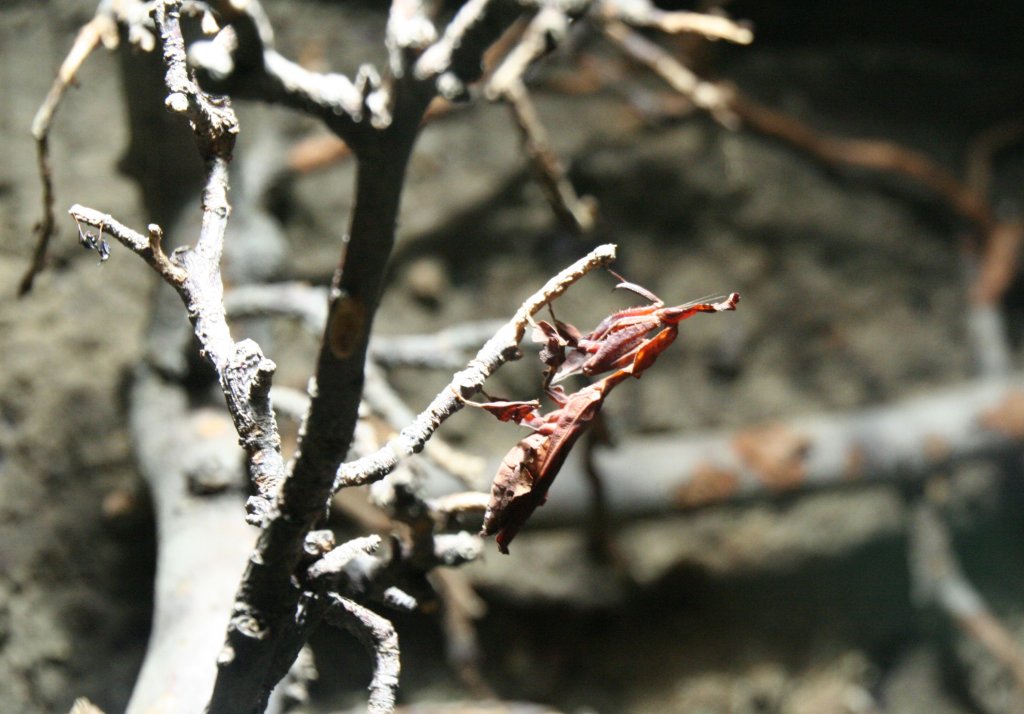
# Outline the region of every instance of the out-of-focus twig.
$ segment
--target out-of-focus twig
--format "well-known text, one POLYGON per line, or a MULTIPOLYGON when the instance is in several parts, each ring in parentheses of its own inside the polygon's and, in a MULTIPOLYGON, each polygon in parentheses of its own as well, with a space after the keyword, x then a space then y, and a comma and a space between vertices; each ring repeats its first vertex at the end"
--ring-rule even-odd
POLYGON ((868 139, 838 138, 819 134, 801 122, 737 93, 729 104, 743 124, 755 131, 778 138, 830 164, 851 166, 903 175, 911 178, 947 202, 955 212, 977 226, 984 233, 990 232, 993 221, 991 209, 984 197, 972 190, 947 169, 941 166, 925 155, 889 141, 868 139))
POLYGON ((480 670, 481 654, 475 622, 486 614, 486 604, 476 593, 462 571, 441 568, 432 572, 430 578, 441 598, 443 606, 442 619, 445 634, 448 660, 465 687, 476 697, 482 699, 493 699, 495 695, 486 682, 480 670))
POLYGON ((23 296, 31 290, 35 277, 44 267, 48 245, 55 228, 53 182, 49 151, 49 134, 56 113, 66 90, 74 81, 79 69, 98 44, 102 43, 109 49, 115 49, 118 43, 117 27, 109 3, 105 2, 100 5, 95 16, 81 28, 71 48, 58 71, 52 87, 33 118, 31 132, 36 144, 38 168, 42 187, 42 217, 36 227, 37 242, 30 265, 20 281, 18 295, 23 296))
POLYGON ((732 89, 723 85, 703 80, 656 43, 616 19, 602 23, 603 32, 628 55, 649 68, 664 79, 674 89, 688 98, 698 107, 710 113, 715 119, 728 128, 736 128, 736 118, 733 103, 734 98, 732 89))
MULTIPOLYGON (((993 223, 977 250, 965 251, 964 259, 968 276, 968 297, 967 330, 974 352, 975 362, 983 374, 1004 375, 1010 371, 1012 364, 1012 353, 1002 307, 1003 297, 1018 273, 1021 248, 1024 243, 1024 225, 1018 216, 1008 216, 992 209, 993 223)), ((1000 123, 980 133, 971 143, 966 154, 966 185, 978 195, 992 200, 990 195, 995 154, 1019 139, 1024 131, 1024 121, 1012 120, 1000 123)))
MULTIPOLYGON (((740 499, 771 497, 779 493, 903 479, 921 480, 938 467, 969 459, 1019 450, 1024 442, 1024 378, 1017 374, 1000 379, 985 378, 877 407, 843 413, 820 414, 738 430, 625 439, 613 449, 595 448, 594 460, 601 473, 610 516, 616 519, 665 511, 668 507, 691 508, 740 499)), ((535 512, 534 521, 547 523, 584 522, 590 516, 588 485, 578 453, 570 455, 552 489, 547 506, 535 512)))
POLYGON ((369 687, 370 693, 367 709, 368 714, 389 714, 394 711, 395 699, 398 687, 400 667, 398 644, 398 637, 393 625, 386 619, 353 601, 338 595, 330 595, 331 605, 326 614, 329 621, 352 632, 364 645, 375 661, 373 677, 369 687))
POLYGON ((650 28, 669 34, 682 33, 692 33, 700 35, 709 40, 724 40, 739 44, 750 44, 753 40, 753 33, 747 24, 739 23, 721 15, 687 11, 668 11, 658 8, 649 0, 604 0, 600 3, 598 12, 603 18, 620 20, 631 25, 650 28))
POLYGON ((531 167, 558 219, 571 232, 584 234, 593 229, 597 204, 592 197, 579 197, 567 176, 563 163, 552 148, 547 133, 529 96, 523 78, 530 65, 548 52, 562 40, 568 32, 572 18, 565 12, 554 6, 542 8, 528 25, 520 39, 497 68, 486 84, 485 93, 492 100, 502 100, 507 103, 521 133, 524 147, 531 163, 531 167))
POLYGON ((938 608, 947 615, 962 632, 980 644, 984 651, 1012 676, 1016 690, 1014 712, 1024 706, 1024 649, 990 610, 982 597, 964 575, 954 552, 948 527, 934 505, 925 497, 917 504, 910 523, 910 563, 916 597, 922 602, 938 608))
POLYGON ((552 208, 564 227, 575 233, 587 234, 593 229, 597 210, 596 200, 589 196, 579 196, 569 179, 562 161, 551 147, 546 131, 523 83, 515 82, 505 88, 503 95, 511 110, 523 138, 524 147, 531 161, 531 165, 552 208))

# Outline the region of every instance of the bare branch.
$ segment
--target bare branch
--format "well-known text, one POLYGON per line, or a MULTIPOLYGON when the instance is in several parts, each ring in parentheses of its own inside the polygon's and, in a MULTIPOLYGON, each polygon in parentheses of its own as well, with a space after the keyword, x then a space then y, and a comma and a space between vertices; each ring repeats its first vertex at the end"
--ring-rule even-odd
POLYGON ((476 350, 500 329, 505 322, 498 320, 482 320, 455 325, 430 334, 414 335, 388 335, 374 337, 370 345, 374 361, 384 367, 409 366, 443 369, 456 369, 465 363, 465 353, 470 350, 476 350))
POLYGON ((358 144, 363 131, 359 126, 367 116, 368 95, 380 85, 377 71, 367 65, 353 81, 343 74, 313 72, 284 57, 273 48, 273 32, 261 5, 254 0, 236 5, 225 0, 218 3, 221 14, 228 24, 211 40, 194 42, 189 49, 189 61, 195 68, 202 84, 208 90, 285 105, 316 116, 351 145, 358 144))
POLYGON ((205 355, 216 370, 241 442, 247 453, 251 476, 261 498, 272 499, 283 477, 284 470, 276 421, 269 400, 270 379, 276 366, 263 356, 257 345, 249 339, 236 344, 231 337, 224 313, 220 261, 229 207, 227 201, 227 167, 238 124, 227 102, 213 102, 188 78, 179 23, 180 2, 163 0, 157 4, 156 19, 164 47, 168 87, 172 92, 167 101, 169 109, 187 114, 196 132, 197 142, 207 161, 208 176, 203 195, 203 216, 202 227, 195 250, 177 250, 173 261, 164 254, 161 247, 162 230, 151 224, 148 238, 130 229, 108 215, 77 205, 69 211, 75 220, 108 232, 150 264, 182 297, 205 355))
POLYGON ((448 515, 457 515, 463 513, 483 513, 486 509, 490 498, 489 494, 481 492, 459 492, 450 494, 428 501, 428 505, 439 514, 448 515))
POLYGON ((327 317, 327 292, 324 288, 296 282, 256 285, 237 286, 226 292, 224 303, 228 316, 232 318, 281 317, 296 319, 312 333, 321 333, 327 317))
MULTIPOLYGON (((382 369, 371 361, 367 363, 366 380, 363 397, 367 405, 374 413, 379 414, 396 433, 414 419, 415 415, 389 384, 382 369)), ((460 452, 437 436, 425 444, 424 454, 470 488, 478 488, 483 485, 478 482, 486 463, 482 458, 460 452)))
POLYGON ((547 54, 566 38, 569 30, 570 19, 565 13, 553 7, 544 7, 530 22, 520 39, 497 68, 487 83, 485 93, 490 100, 499 99, 521 82, 528 68, 536 61, 547 54))
POLYGON ((653 28, 668 34, 683 33, 692 33, 699 34, 710 40, 724 40, 740 44, 750 44, 753 40, 753 33, 749 27, 735 22, 726 17, 702 13, 683 11, 666 11, 656 7, 650 0, 603 0, 600 5, 600 14, 607 19, 617 19, 634 26, 653 28))
POLYGON ((415 64, 414 75, 419 80, 435 82, 438 93, 449 99, 462 99, 468 94, 467 85, 478 80, 483 73, 482 60, 487 48, 494 43, 511 22, 494 21, 496 17, 508 16, 513 19, 519 13, 512 3, 505 3, 498 0, 469 0, 464 3, 446 28, 440 39, 424 51, 415 64))
MULTIPOLYGON (((191 123, 201 154, 206 161, 226 162, 230 156, 238 130, 238 121, 230 104, 225 98, 215 98, 203 92, 190 76, 180 24, 181 0, 157 0, 154 11, 155 20, 160 34, 163 57, 166 68, 165 83, 170 93, 164 102, 170 111, 186 116, 191 123)), ((207 233, 207 220, 213 218, 210 213, 216 214, 216 218, 226 221, 228 209, 226 198, 226 168, 208 167, 210 174, 204 194, 204 233, 207 233), (225 176, 223 191, 213 176, 214 171, 222 171, 225 176)), ((211 227, 210 243, 216 243, 215 228, 211 227)), ((204 244, 201 236, 199 245, 204 244)))
POLYGON ((345 628, 358 638, 375 660, 374 674, 369 687, 370 695, 367 707, 368 714, 391 714, 394 710, 400 670, 398 637, 393 625, 386 619, 353 601, 332 593, 329 598, 331 604, 326 613, 327 619, 337 626, 345 628))
POLYGON ((503 96, 508 103, 522 135, 524 145, 531 162, 531 166, 540 183, 546 197, 563 226, 572 233, 583 234, 588 233, 593 229, 597 210, 596 200, 589 196, 580 197, 567 177, 564 165, 552 148, 546 132, 524 85, 520 82, 514 82, 505 88, 503 96))
POLYGON ((486 614, 486 604, 476 593, 463 571, 441 568, 432 572, 430 577, 441 598, 443 605, 442 621, 445 635, 447 659, 466 688, 480 699, 494 699, 495 695, 481 673, 481 654, 475 622, 486 614))
POLYGON ((68 714, 104 714, 103 711, 90 702, 87 698, 80 697, 75 699, 71 708, 68 714))
POLYGON ((977 641, 988 654, 1014 678, 1017 709, 1024 701, 1024 652, 1013 636, 990 610, 981 595, 964 575, 954 552, 948 527, 934 506, 923 499, 915 509, 910 525, 910 568, 917 597, 924 603, 938 607, 969 637, 977 641))
POLYGON ((491 100, 504 100, 509 106, 523 139, 524 146, 531 162, 531 166, 559 220, 572 233, 587 233, 593 228, 597 203, 590 197, 579 197, 567 177, 564 165, 552 148, 546 132, 523 82, 523 76, 531 64, 549 52, 567 36, 572 17, 554 4, 542 8, 530 22, 519 41, 511 50, 486 83, 485 94, 491 100))
POLYGON ((925 155, 890 142, 878 140, 847 139, 818 134, 802 123, 758 103, 747 97, 734 93, 730 107, 748 127, 761 133, 781 139, 827 163, 859 167, 909 176, 948 203, 956 213, 970 221, 986 234, 990 231, 993 221, 991 210, 984 198, 957 179, 949 170, 937 164, 925 155))
MULTIPOLYGON (((937 467, 980 457, 1019 452, 1024 441, 1024 377, 1018 374, 1002 379, 984 378, 881 406, 846 412, 818 414, 736 430, 630 438, 614 448, 595 448, 594 461, 602 476, 609 512, 617 519, 665 511, 669 506, 683 509, 820 488, 840 488, 883 481, 920 480, 937 467)), ((552 488, 549 503, 532 517, 539 523, 584 522, 590 515, 587 482, 579 454, 571 454, 552 488)), ((442 493, 439 486, 428 493, 436 497, 442 493)), ((499 459, 494 458, 490 467, 497 470, 499 459)))
POLYGON ((69 209, 69 213, 78 225, 84 224, 95 227, 102 233, 109 234, 140 257, 171 285, 180 289, 184 286, 187 276, 186 271, 179 265, 174 262, 163 252, 161 243, 163 233, 161 227, 151 223, 148 229, 149 236, 144 236, 122 224, 111 216, 90 208, 75 204, 69 209))
POLYGON ((116 24, 106 3, 102 3, 95 16, 81 28, 68 54, 62 63, 51 89, 33 118, 31 133, 36 142, 37 160, 42 189, 42 217, 36 228, 37 242, 31 263, 20 281, 18 295, 23 296, 30 291, 35 278, 43 269, 49 242, 55 227, 53 181, 49 153, 49 135, 53 120, 67 87, 71 85, 80 67, 100 42, 112 49, 118 44, 118 38, 116 24))
POLYGON ((721 85, 702 80, 665 50, 654 42, 649 40, 620 21, 612 20, 603 23, 602 28, 606 36, 613 40, 625 53, 648 67, 666 81, 669 85, 692 101, 694 105, 708 112, 718 121, 726 127, 734 127, 736 122, 732 105, 733 96, 731 90, 721 85))
POLYGON ((462 408, 463 401, 481 388, 484 382, 498 367, 517 355, 518 347, 530 318, 545 305, 558 297, 573 283, 595 268, 606 265, 615 258, 615 245, 607 244, 599 247, 586 256, 562 271, 526 300, 511 319, 481 349, 465 369, 455 374, 449 384, 415 420, 376 454, 344 465, 339 469, 335 483, 335 490, 378 480, 395 468, 401 459, 420 451, 425 443, 444 420, 462 408))
POLYGON ((375 535, 351 540, 334 548, 310 565, 306 572, 306 576, 309 582, 325 589, 333 589, 339 575, 348 563, 360 554, 375 552, 381 543, 381 538, 375 535))
POLYGON ((392 75, 397 78, 404 77, 409 59, 413 58, 437 39, 437 32, 427 13, 427 2, 423 0, 392 0, 386 34, 386 43, 389 53, 389 64, 392 75))

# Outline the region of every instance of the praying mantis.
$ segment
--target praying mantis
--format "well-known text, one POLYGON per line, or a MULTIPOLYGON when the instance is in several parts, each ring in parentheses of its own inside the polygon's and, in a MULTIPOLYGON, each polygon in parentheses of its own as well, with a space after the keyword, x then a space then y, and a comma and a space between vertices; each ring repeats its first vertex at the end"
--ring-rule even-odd
POLYGON ((652 293, 638 285, 622 281, 616 287, 634 292, 649 300, 651 304, 625 309, 611 314, 585 335, 571 325, 559 321, 535 323, 535 339, 544 343, 540 358, 547 366, 544 383, 545 391, 558 407, 546 414, 541 413, 538 401, 493 401, 485 403, 466 402, 488 411, 503 421, 512 421, 535 430, 520 441, 505 455, 494 478, 481 532, 485 536, 495 535, 499 550, 507 555, 510 543, 535 510, 545 503, 549 489, 574 445, 598 413, 611 390, 630 377, 638 378, 677 337, 680 322, 698 313, 713 313, 735 310, 740 298, 737 292, 718 302, 693 302, 669 308, 652 293), (568 393, 556 383, 573 374, 593 375, 609 374, 573 393, 568 393))

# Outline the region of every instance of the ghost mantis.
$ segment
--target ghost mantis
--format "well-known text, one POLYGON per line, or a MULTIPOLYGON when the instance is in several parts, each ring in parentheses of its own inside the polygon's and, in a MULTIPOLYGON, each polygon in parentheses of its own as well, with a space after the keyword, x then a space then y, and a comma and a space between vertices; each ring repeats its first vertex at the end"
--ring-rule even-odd
POLYGON ((610 391, 629 377, 639 378, 677 337, 680 322, 698 313, 713 313, 735 310, 740 298, 737 292, 718 302, 693 302, 669 308, 651 292, 637 285, 623 281, 616 287, 632 291, 649 300, 649 305, 630 308, 613 313, 587 334, 581 333, 571 325, 557 321, 536 323, 535 338, 545 344, 540 357, 548 367, 545 379, 545 391, 558 407, 543 415, 537 401, 493 401, 486 403, 466 402, 490 412, 503 421, 512 421, 534 429, 506 454, 493 480, 490 500, 484 517, 482 536, 495 535, 500 551, 507 554, 509 544, 532 513, 546 501, 549 489, 573 446, 597 415, 610 391), (573 374, 592 375, 611 373, 573 393, 568 393, 561 387, 551 385, 573 374))

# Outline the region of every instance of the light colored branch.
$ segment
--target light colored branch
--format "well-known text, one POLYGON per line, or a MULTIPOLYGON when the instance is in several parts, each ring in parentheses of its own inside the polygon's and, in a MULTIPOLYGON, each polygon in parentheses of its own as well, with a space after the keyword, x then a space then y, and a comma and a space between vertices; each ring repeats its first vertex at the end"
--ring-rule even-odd
POLYGON ((244 477, 236 435, 226 414, 208 409, 190 410, 185 392, 148 369, 140 369, 131 390, 130 427, 135 456, 153 499, 159 547, 154 590, 154 619, 145 658, 126 711, 132 714, 201 711, 208 699, 216 675, 215 660, 221 648, 237 584, 257 534, 240 516, 244 503, 244 477), (193 492, 188 485, 199 479, 222 484, 220 491, 193 492))
POLYGON ((109 49, 115 49, 118 42, 117 27, 108 2, 100 4, 95 16, 81 28, 68 54, 62 63, 52 86, 33 119, 31 133, 36 143, 38 169, 42 188, 42 217, 36 227, 37 241, 32 260, 19 284, 18 295, 23 296, 31 290, 35 278, 42 270, 45 264, 48 245, 55 228, 53 182, 49 151, 49 133, 58 108, 67 88, 73 83, 77 72, 96 46, 102 42, 109 49))
MULTIPOLYGON (((821 488, 838 488, 881 481, 920 480, 936 467, 970 459, 1019 451, 1024 440, 1024 376, 1018 374, 1002 379, 981 379, 882 406, 848 412, 813 415, 731 431, 630 438, 614 448, 595 448, 594 461, 602 476, 609 512, 616 520, 664 511, 670 508, 688 509, 726 502, 821 488)), ((572 452, 551 490, 547 505, 532 516, 537 523, 583 522, 589 515, 589 494, 581 456, 572 452)), ((435 497, 458 486, 434 483, 428 493, 435 497)), ((490 466, 496 470, 500 459, 494 458, 490 466)))
POLYGON ((563 163, 552 148, 546 131, 530 98, 522 78, 531 64, 548 53, 567 36, 572 18, 566 12, 553 5, 543 7, 530 22, 520 39, 497 68, 485 85, 485 95, 492 100, 502 100, 507 103, 521 133, 525 150, 530 160, 532 169, 557 217, 568 231, 581 234, 590 232, 594 225, 597 204, 592 197, 579 197, 567 176, 563 163))
POLYGON ((495 100, 501 98, 515 86, 521 83, 528 68, 564 40, 569 31, 570 19, 565 13, 552 6, 542 8, 531 20, 519 40, 494 71, 485 88, 485 94, 488 99, 495 100))
POLYGON ((365 119, 373 119, 368 110, 374 103, 369 96, 379 88, 379 76, 375 69, 367 65, 362 68, 354 81, 342 74, 313 72, 284 57, 273 48, 273 34, 261 5, 253 0, 237 4, 223 0, 217 4, 227 25, 213 40, 194 42, 189 49, 189 61, 195 68, 204 87, 209 91, 282 104, 318 117, 351 146, 357 147, 366 134, 365 119))
POLYGON ((434 333, 418 335, 383 335, 372 338, 371 351, 375 362, 384 367, 409 366, 440 369, 456 369, 465 363, 466 352, 477 350, 505 324, 502 320, 483 320, 464 323, 445 328, 434 333))
POLYGON ((389 65, 393 77, 400 78, 406 74, 408 62, 416 56, 437 39, 437 31, 429 17, 425 0, 392 0, 386 32, 386 43, 389 53, 389 65))
POLYGON ((186 115, 193 127, 200 153, 206 161, 207 174, 202 195, 202 225, 195 249, 177 251, 178 261, 188 277, 177 288, 185 303, 203 352, 215 369, 247 458, 251 478, 258 494, 250 504, 254 521, 261 520, 275 497, 285 474, 279 432, 269 397, 270 382, 276 367, 272 361, 264 357, 258 345, 249 339, 237 343, 232 339, 223 308, 223 283, 220 264, 230 207, 228 203, 228 166, 238 128, 237 118, 227 99, 214 99, 202 91, 189 75, 180 24, 180 1, 162 0, 156 4, 155 19, 161 39, 169 94, 165 103, 169 110, 186 115))
POLYGON ((603 0, 600 4, 598 13, 607 19, 617 19, 634 26, 651 28, 668 34, 685 33, 699 34, 710 40, 724 40, 740 44, 750 44, 753 40, 753 33, 750 28, 723 16, 687 11, 666 11, 656 7, 650 0, 603 0))
POLYGON ((333 589, 338 578, 345 566, 359 555, 375 552, 381 543, 381 538, 377 536, 368 536, 351 540, 334 548, 313 563, 307 570, 307 580, 313 584, 322 584, 323 589, 333 589))
POLYGON ((477 594, 468 580, 464 571, 442 568, 431 572, 430 578, 443 603, 442 622, 445 636, 447 660, 465 687, 479 699, 495 699, 495 694, 488 685, 480 669, 482 660, 477 630, 475 622, 486 614, 486 604, 477 594))
MULTIPOLYGON (((371 360, 367 363, 366 378, 363 397, 369 409, 382 417, 392 429, 396 432, 414 420, 415 415, 389 384, 383 370, 371 360)), ((479 480, 484 471, 485 463, 483 459, 459 451, 443 440, 436 436, 424 445, 424 454, 470 488, 481 488, 479 480)))
POLYGON ((916 505, 910 524, 910 568, 917 598, 924 604, 930 604, 942 610, 964 634, 976 641, 999 666, 1011 675, 1014 681, 1016 709, 1024 704, 1024 650, 1014 637, 990 610, 981 595, 964 575, 954 552, 948 527, 935 507, 926 498, 916 505))
POLYGON ((592 270, 610 263, 615 258, 615 246, 606 243, 555 276, 523 303, 512 318, 481 349, 465 369, 455 374, 449 384, 415 420, 376 454, 344 465, 339 469, 335 483, 335 490, 349 486, 370 483, 381 478, 395 468, 401 459, 418 452, 443 421, 463 407, 463 400, 473 395, 481 388, 485 380, 500 366, 517 355, 519 344, 531 317, 544 306, 562 294, 573 283, 592 270))
POLYGON ((698 107, 708 112, 718 121, 726 127, 734 127, 736 123, 732 102, 733 98, 731 90, 724 86, 703 80, 664 49, 620 21, 612 20, 602 23, 603 32, 629 56, 647 66, 666 81, 671 87, 688 98, 698 107))
POLYGON ((327 318, 327 290, 321 287, 314 287, 302 282, 236 286, 226 292, 224 303, 228 316, 232 318, 253 318, 280 317, 296 319, 311 333, 318 334, 322 331, 327 318))
POLYGON ((505 88, 503 95, 510 108, 523 138, 523 144, 530 159, 533 172, 537 177, 548 201, 563 226, 572 233, 583 234, 589 233, 594 227, 597 210, 596 200, 589 196, 579 196, 568 178, 564 165, 552 148, 545 129, 523 83, 514 82, 505 88))
POLYGON ((97 228, 101 233, 110 235, 141 258, 149 265, 168 283, 178 289, 183 289, 187 278, 187 273, 180 265, 172 261, 162 250, 162 229, 155 224, 148 225, 148 236, 144 236, 116 220, 110 215, 75 203, 68 212, 78 225, 83 224, 97 228))

